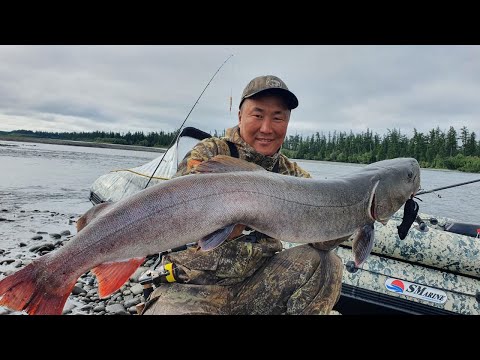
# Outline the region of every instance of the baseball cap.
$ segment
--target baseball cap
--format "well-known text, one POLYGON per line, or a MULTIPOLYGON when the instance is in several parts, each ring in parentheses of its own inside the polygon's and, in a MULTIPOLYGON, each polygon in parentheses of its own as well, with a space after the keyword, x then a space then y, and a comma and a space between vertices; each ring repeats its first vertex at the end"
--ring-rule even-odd
POLYGON ((295 109, 298 105, 298 100, 296 96, 290 91, 285 83, 279 78, 275 76, 271 75, 266 75, 264 76, 259 76, 251 80, 244 90, 240 102, 239 107, 241 106, 244 100, 262 92, 267 91, 273 93, 277 93, 285 98, 289 109, 295 109))

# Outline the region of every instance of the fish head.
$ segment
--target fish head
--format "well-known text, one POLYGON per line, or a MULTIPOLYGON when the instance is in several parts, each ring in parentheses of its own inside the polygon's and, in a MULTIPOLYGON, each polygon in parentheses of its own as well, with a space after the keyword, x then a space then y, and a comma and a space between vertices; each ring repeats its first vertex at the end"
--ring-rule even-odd
POLYGON ((395 158, 381 161, 367 165, 368 170, 372 170, 372 180, 374 184, 373 190, 370 196, 369 208, 368 209, 370 218, 386 225, 391 216, 398 211, 407 200, 412 198, 420 188, 420 167, 416 159, 412 158, 395 158))

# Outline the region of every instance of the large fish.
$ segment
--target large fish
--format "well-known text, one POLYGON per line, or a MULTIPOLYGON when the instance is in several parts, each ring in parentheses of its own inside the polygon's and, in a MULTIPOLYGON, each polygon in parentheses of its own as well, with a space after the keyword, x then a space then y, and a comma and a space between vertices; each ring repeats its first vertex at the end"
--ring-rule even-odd
POLYGON ((99 281, 99 296, 103 298, 117 290, 143 262, 146 256, 197 241, 201 249, 210 250, 221 244, 229 235, 236 224, 244 224, 271 237, 291 242, 304 243, 328 241, 354 234, 353 251, 358 266, 366 259, 373 245, 373 222, 378 221, 384 223, 409 199, 418 191, 420 184, 420 167, 414 158, 399 158, 370 164, 349 175, 327 180, 298 178, 268 172, 254 164, 226 156, 218 156, 196 167, 200 174, 179 177, 151 187, 113 204, 102 204, 89 210, 78 222, 78 234, 61 248, 37 259, 19 271, 0 281, 0 304, 19 311, 24 310, 30 314, 61 314, 64 305, 78 278, 90 269, 99 281))

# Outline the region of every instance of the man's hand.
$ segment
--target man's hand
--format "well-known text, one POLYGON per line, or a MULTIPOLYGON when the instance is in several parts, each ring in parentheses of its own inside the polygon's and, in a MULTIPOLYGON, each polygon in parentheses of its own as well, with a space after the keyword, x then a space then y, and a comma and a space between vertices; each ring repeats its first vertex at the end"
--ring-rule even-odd
POLYGON ((227 239, 228 240, 234 239, 235 238, 241 235, 242 235, 243 230, 246 228, 246 225, 240 224, 236 224, 233 230, 227 239))

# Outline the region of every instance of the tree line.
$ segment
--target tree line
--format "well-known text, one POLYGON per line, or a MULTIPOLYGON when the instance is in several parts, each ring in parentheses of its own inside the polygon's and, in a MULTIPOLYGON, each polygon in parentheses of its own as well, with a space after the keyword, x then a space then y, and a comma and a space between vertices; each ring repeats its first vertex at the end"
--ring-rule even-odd
POLYGON ((134 145, 150 147, 168 147, 178 134, 178 131, 170 132, 166 132, 162 131, 158 132, 150 132, 146 135, 140 131, 123 133, 117 132, 94 131, 92 132, 51 132, 41 131, 19 130, 8 132, 0 132, 5 135, 16 136, 21 136, 66 140, 94 142, 128 145, 134 145))
MULTIPOLYGON (((446 133, 438 127, 425 134, 414 129, 412 137, 408 137, 397 129, 389 130, 387 134, 382 136, 367 129, 359 134, 333 131, 326 134, 319 132, 309 136, 293 135, 286 136, 281 152, 290 158, 367 164, 378 161, 398 157, 415 157, 423 168, 438 168, 480 173, 480 141, 477 141, 475 132, 470 132, 464 125, 458 133, 452 126, 446 133)), ((168 147, 178 134, 178 130, 171 132, 164 131, 144 133, 140 131, 123 133, 98 131, 88 132, 55 132, 20 130, 9 132, 0 132, 4 135, 83 141, 154 147, 168 147)), ((213 135, 218 136, 225 134, 224 130, 218 134, 216 130, 213 135)))
POLYGON ((480 172, 480 141, 477 141, 475 132, 470 132, 464 125, 459 133, 451 126, 446 133, 438 127, 425 134, 414 129, 413 136, 409 138, 398 130, 394 129, 382 136, 372 133, 369 129, 359 134, 333 131, 326 134, 317 132, 313 135, 304 137, 299 135, 288 136, 283 146, 282 151, 286 156, 298 159, 304 159, 368 164, 377 161, 399 157, 412 157, 417 159, 423 168, 437 168, 457 170, 476 173, 480 172))

